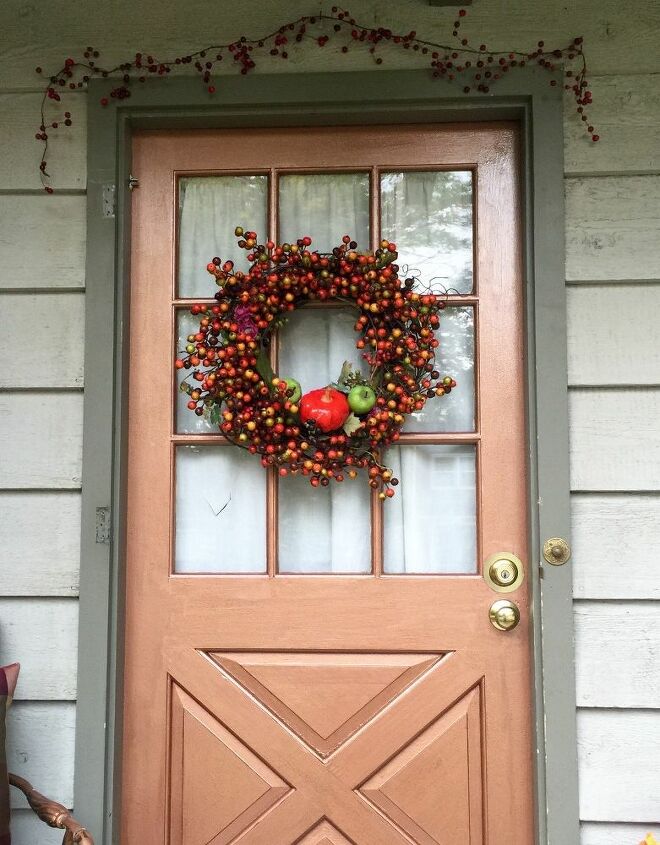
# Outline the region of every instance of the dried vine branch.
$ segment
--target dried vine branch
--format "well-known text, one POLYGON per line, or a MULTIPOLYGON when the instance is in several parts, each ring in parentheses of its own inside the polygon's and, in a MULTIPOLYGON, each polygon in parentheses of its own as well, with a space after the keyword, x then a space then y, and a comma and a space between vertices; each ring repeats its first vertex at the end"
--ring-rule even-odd
MULTIPOLYGON (((140 52, 111 68, 99 65, 100 50, 88 46, 81 59, 66 58, 61 68, 48 76, 40 108, 41 121, 35 137, 43 144, 39 168, 42 185, 49 194, 53 192, 47 167, 49 134, 73 123, 72 112, 58 113, 57 108, 62 91, 84 89, 91 78, 112 78, 107 94, 101 97, 101 105, 107 106, 130 97, 132 85, 152 77, 165 77, 175 69, 189 66, 199 76, 210 98, 216 93, 217 78, 213 76, 216 66, 228 59, 243 76, 255 69, 258 52, 287 61, 291 48, 310 43, 322 49, 333 39, 339 42, 342 56, 358 48, 367 51, 377 66, 384 64, 383 47, 400 48, 417 58, 428 68, 432 76, 450 83, 460 83, 464 94, 487 94, 496 83, 511 71, 530 65, 540 66, 551 74, 550 86, 558 86, 557 71, 564 75, 564 87, 575 99, 577 114, 593 142, 600 139, 586 112, 593 99, 586 76, 587 68, 582 37, 576 37, 567 46, 550 49, 540 40, 534 50, 490 50, 485 42, 474 47, 461 31, 461 25, 468 12, 462 9, 458 12, 451 31, 453 43, 445 44, 418 37, 417 32, 397 33, 387 27, 371 27, 357 21, 347 11, 334 6, 331 12, 299 17, 260 37, 242 36, 226 43, 212 44, 174 58, 160 59, 153 55, 140 52)), ((43 68, 36 67, 37 74, 44 76, 43 68)))

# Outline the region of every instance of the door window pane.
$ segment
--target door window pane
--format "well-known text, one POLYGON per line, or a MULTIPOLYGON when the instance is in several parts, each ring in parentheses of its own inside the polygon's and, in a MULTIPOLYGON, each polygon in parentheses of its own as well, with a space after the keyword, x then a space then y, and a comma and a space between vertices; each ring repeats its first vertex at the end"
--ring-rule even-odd
POLYGON ((476 573, 476 447, 472 445, 407 445, 389 449, 385 456, 385 463, 392 468, 401 483, 396 489, 396 495, 384 504, 384 573, 389 574, 433 573, 476 573))
MULTIPOLYGON (((194 368, 189 369, 176 370, 177 388, 175 416, 175 429, 177 433, 193 433, 200 434, 219 433, 218 426, 210 423, 206 415, 198 416, 186 406, 190 398, 189 394, 181 391, 181 385, 184 380, 190 385, 199 387, 199 383, 193 380, 192 375, 194 368)), ((184 351, 188 340, 188 336, 197 332, 199 328, 200 317, 192 315, 188 309, 177 309, 176 313, 177 355, 184 351)))
POLYGON ((279 354, 278 373, 283 378, 293 378, 300 382, 303 392, 325 387, 339 378, 344 361, 350 361, 354 368, 368 375, 368 368, 355 344, 359 336, 354 327, 358 312, 350 308, 334 308, 312 309, 303 308, 291 313, 279 334, 279 354))
POLYGON ((267 211, 268 177, 264 175, 242 175, 234 176, 185 177, 179 180, 178 284, 178 297, 183 298, 211 298, 217 290, 213 278, 205 269, 214 256, 234 261, 238 269, 247 270, 246 251, 238 247, 234 231, 237 226, 256 231, 260 238, 267 239, 267 211))
POLYGON ((279 242, 295 242, 298 238, 308 235, 313 239, 312 248, 327 253, 341 243, 342 236, 346 234, 356 240, 361 250, 368 250, 370 246, 369 231, 369 176, 365 173, 284 175, 279 178, 279 242))
POLYGON ((440 313, 440 328, 437 334, 441 345, 436 350, 436 366, 441 375, 449 375, 456 379, 457 385, 448 396, 429 398, 421 412, 414 412, 407 419, 403 429, 407 432, 444 432, 471 431, 475 430, 474 312, 472 307, 449 307, 440 313))
POLYGON ((231 445, 220 445, 178 446, 176 453, 176 527, 174 572, 179 573, 264 573, 266 569, 266 473, 257 458, 231 445))
POLYGON ((361 475, 357 479, 338 482, 332 480, 327 488, 312 489, 306 476, 288 476, 279 480, 279 571, 283 573, 366 573, 371 572, 370 489, 361 475))
POLYGON ((397 244, 399 256, 398 264, 417 272, 419 289, 449 290, 459 293, 472 292, 473 239, 472 222, 472 175, 470 171, 438 172, 412 172, 384 173, 381 178, 381 235, 397 244))

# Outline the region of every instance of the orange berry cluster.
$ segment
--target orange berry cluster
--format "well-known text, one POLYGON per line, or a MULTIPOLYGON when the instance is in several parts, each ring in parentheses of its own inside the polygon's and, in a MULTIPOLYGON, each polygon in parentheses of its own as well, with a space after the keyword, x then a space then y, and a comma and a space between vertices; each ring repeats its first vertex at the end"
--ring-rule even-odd
POLYGON ((248 251, 249 272, 237 271, 233 262, 214 258, 207 268, 218 286, 214 304, 194 304, 190 312, 200 319, 199 327, 175 362, 176 369, 191 371, 180 386, 189 396, 188 407, 198 415, 207 415, 233 443, 261 456, 263 467, 276 467, 280 475, 297 474, 307 476, 315 488, 355 477, 359 469, 367 470, 370 485, 384 499, 392 496, 398 481, 381 461, 382 450, 397 441, 408 413, 421 411, 429 398, 448 394, 457 383, 449 376, 441 377, 435 365, 441 311, 446 305, 437 294, 415 292, 413 279, 399 279, 395 244, 384 240, 374 254, 361 252, 347 234, 330 254, 311 250, 311 238, 304 237, 291 244, 259 243, 256 233, 237 227, 238 246, 248 251), (269 352, 274 333, 289 313, 307 302, 344 302, 356 307, 356 344, 368 366, 370 375, 361 382, 372 400, 350 412, 345 396, 330 387, 301 396, 300 385, 292 378, 275 375, 270 365, 269 352), (313 403, 327 403, 316 410, 313 403))

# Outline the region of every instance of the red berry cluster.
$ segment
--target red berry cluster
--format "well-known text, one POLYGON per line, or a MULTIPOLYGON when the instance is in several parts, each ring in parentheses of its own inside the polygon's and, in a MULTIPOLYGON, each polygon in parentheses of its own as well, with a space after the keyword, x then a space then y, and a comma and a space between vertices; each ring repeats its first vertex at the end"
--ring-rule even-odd
POLYGON ((345 235, 341 245, 328 254, 310 250, 311 238, 304 237, 291 244, 259 243, 256 233, 236 228, 239 246, 247 250, 251 268, 246 274, 235 269, 233 262, 214 258, 207 268, 219 287, 213 305, 194 304, 190 312, 200 318, 199 331, 188 337, 188 343, 174 363, 178 370, 192 370, 180 387, 190 396, 188 407, 198 415, 206 414, 232 442, 261 457, 263 467, 275 466, 281 475, 302 474, 316 487, 355 477, 359 468, 367 471, 370 483, 382 499, 392 496, 398 481, 380 459, 382 449, 397 441, 407 414, 422 410, 428 398, 448 394, 457 383, 449 376, 441 378, 435 364, 440 313, 446 303, 436 294, 415 292, 413 279, 399 279, 396 245, 385 240, 375 253, 358 252, 357 243, 345 235), (369 367, 369 378, 351 373, 343 385, 324 386, 303 396, 296 379, 275 375, 268 359, 273 334, 290 312, 310 301, 322 302, 341 301, 357 308, 356 343, 369 367))
MULTIPOLYGON (((43 145, 40 172, 44 189, 51 193, 46 169, 49 131, 71 125, 71 116, 67 111, 62 119, 46 119, 46 109, 50 102, 60 103, 60 91, 82 89, 92 77, 113 78, 118 82, 99 100, 103 106, 131 97, 131 85, 135 82, 145 82, 148 77, 165 77, 175 68, 188 66, 199 76, 209 95, 215 94, 214 71, 226 58, 243 76, 254 70, 258 51, 286 60, 292 47, 309 42, 322 49, 334 38, 339 44, 341 55, 356 49, 366 49, 378 66, 384 63, 383 48, 392 47, 419 55, 434 77, 450 82, 463 81, 463 93, 485 93, 510 71, 531 64, 538 65, 551 73, 550 85, 557 86, 556 72, 562 71, 565 77, 564 88, 574 96, 578 113, 593 141, 600 140, 584 109, 591 104, 582 37, 574 38, 567 47, 550 49, 541 40, 533 51, 490 51, 485 43, 475 47, 460 32, 461 24, 468 12, 460 9, 452 26, 453 45, 441 44, 420 38, 414 30, 399 34, 386 27, 371 27, 359 23, 345 10, 332 6, 332 12, 300 17, 259 38, 240 37, 227 43, 211 45, 166 61, 141 51, 115 67, 105 68, 98 63, 99 51, 89 46, 81 59, 66 58, 58 71, 49 76, 41 107, 41 120, 36 137, 43 145)), ((37 74, 43 75, 42 67, 36 67, 37 74)))

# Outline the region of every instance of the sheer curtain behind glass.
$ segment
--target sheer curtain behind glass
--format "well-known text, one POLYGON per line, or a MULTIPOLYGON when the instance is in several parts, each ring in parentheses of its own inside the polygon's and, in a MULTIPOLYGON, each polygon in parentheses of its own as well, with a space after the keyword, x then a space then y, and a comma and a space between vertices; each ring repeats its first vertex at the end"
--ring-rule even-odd
POLYGON ((401 481, 395 496, 384 505, 384 571, 388 574, 421 573, 471 573, 476 571, 476 454, 474 445, 408 445, 389 449, 384 459, 401 481))
MULTIPOLYGON (((328 488, 312 490, 307 479, 290 477, 280 480, 279 519, 279 567, 281 572, 370 572, 370 496, 364 478, 331 483, 328 488)), ((344 234, 349 234, 366 250, 369 246, 369 180, 367 174, 316 174, 283 176, 280 181, 280 235, 282 240, 294 241, 300 236, 311 235, 315 249, 326 251, 339 244, 344 234)), ((355 347, 354 314, 351 309, 328 309, 319 310, 303 309, 295 313, 280 334, 279 371, 281 376, 298 378, 304 391, 323 387, 337 379, 344 359, 358 365, 361 359, 355 347)))
POLYGON ((247 270, 246 252, 238 247, 234 231, 237 226, 256 231, 261 238, 267 238, 267 209, 268 177, 260 175, 241 175, 237 176, 186 177, 179 180, 178 294, 180 298, 212 297, 217 289, 214 285, 213 279, 206 271, 206 266, 214 256, 233 260, 238 268, 247 270))

